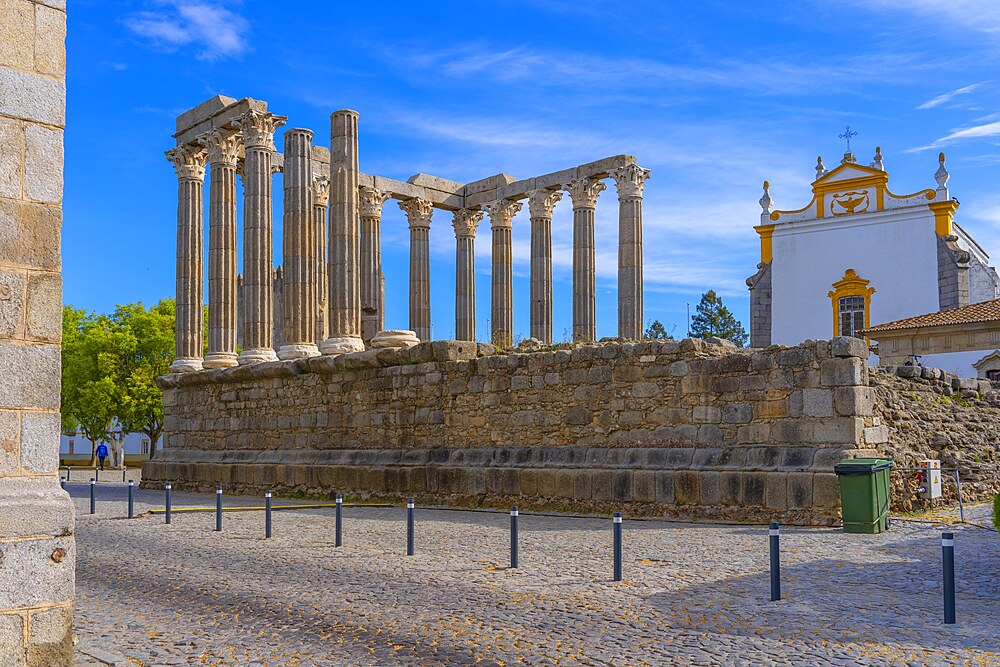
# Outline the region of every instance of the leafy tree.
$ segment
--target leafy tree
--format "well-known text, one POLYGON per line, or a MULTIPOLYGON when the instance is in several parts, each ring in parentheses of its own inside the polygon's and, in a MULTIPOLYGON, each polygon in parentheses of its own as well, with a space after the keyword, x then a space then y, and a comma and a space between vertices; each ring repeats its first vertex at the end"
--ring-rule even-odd
POLYGON ((63 429, 78 431, 92 443, 91 464, 95 464, 97 443, 107 439, 115 421, 120 401, 120 393, 114 379, 116 362, 113 324, 109 318, 86 313, 65 305, 63 326, 62 377, 61 409, 63 429))
POLYGON ((688 336, 702 338, 717 337, 727 339, 741 347, 745 347, 748 342, 749 336, 741 324, 724 305, 721 298, 717 296, 714 290, 710 290, 702 295, 701 300, 697 306, 697 314, 692 318, 691 329, 688 336))
POLYGON ((654 320, 649 326, 644 333, 644 338, 651 340, 673 340, 673 330, 677 327, 672 327, 670 332, 667 331, 662 323, 658 320, 654 320))

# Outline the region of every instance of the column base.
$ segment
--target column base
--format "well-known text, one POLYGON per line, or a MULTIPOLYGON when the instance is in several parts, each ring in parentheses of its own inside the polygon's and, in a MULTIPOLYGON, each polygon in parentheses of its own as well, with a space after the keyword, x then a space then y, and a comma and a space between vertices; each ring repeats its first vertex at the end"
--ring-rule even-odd
POLYGON ((365 348, 363 340, 359 337, 331 337, 320 343, 319 350, 323 355, 335 355, 354 352, 363 351, 365 348))
POLYGON ((238 362, 236 353, 208 353, 202 363, 202 369, 211 369, 226 368, 236 366, 238 362))
POLYGON ((370 345, 373 348, 407 348, 415 346, 421 342, 413 331, 409 330, 385 330, 377 333, 371 340, 370 345))
POLYGON ((201 371, 203 368, 203 362, 201 358, 178 358, 169 366, 169 373, 184 373, 201 371))
POLYGON ((237 359, 238 365, 245 365, 277 361, 278 359, 273 349, 267 348, 251 348, 243 351, 237 359))
POLYGON ((291 344, 284 345, 278 350, 277 355, 279 360, 289 360, 301 358, 305 358, 319 356, 320 352, 315 344, 291 344))

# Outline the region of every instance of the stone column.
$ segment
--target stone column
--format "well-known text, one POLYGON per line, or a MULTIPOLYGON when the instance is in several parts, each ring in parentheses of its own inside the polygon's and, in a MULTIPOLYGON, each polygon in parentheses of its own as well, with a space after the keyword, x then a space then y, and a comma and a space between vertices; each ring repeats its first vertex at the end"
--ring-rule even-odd
POLYGON ((239 124, 242 129, 245 149, 244 180, 244 217, 243 272, 246 300, 244 326, 244 348, 237 361, 242 365, 278 360, 273 348, 273 271, 272 169, 274 153, 273 132, 285 122, 285 117, 251 109, 240 118, 239 124))
POLYGON ((361 336, 361 324, 359 236, 358 131, 358 113, 350 110, 341 110, 331 114, 331 197, 329 213, 329 337, 320 345, 322 354, 338 354, 363 350, 364 346, 361 336))
POLYGON ((492 271, 491 342, 501 348, 511 347, 513 340, 512 255, 512 222, 514 215, 523 208, 521 203, 504 199, 500 199, 483 205, 483 210, 490 216, 492 232, 492 271))
POLYGON ((313 210, 314 238, 316 242, 316 321, 315 340, 318 344, 326 340, 328 333, 328 297, 329 291, 327 265, 327 208, 330 190, 330 178, 324 175, 313 175, 313 210))
POLYGON ((201 140, 206 147, 210 169, 209 210, 209 250, 208 269, 209 291, 209 344, 203 367, 207 369, 229 367, 237 364, 237 236, 236 209, 236 166, 240 137, 235 130, 221 128, 211 132, 201 140))
POLYGON ((619 258, 618 281, 618 337, 637 341, 643 337, 643 280, 642 257, 642 196, 645 182, 651 175, 651 171, 632 164, 610 170, 610 175, 616 182, 619 201, 619 258))
POLYGON ((316 325, 316 257, 315 222, 313 218, 312 191, 313 180, 311 155, 313 131, 294 127, 284 133, 284 194, 282 276, 282 345, 277 354, 281 360, 315 356, 319 354, 315 341, 316 325))
POLYGON ((599 193, 606 189, 606 185, 601 181, 593 178, 578 178, 565 185, 564 189, 569 192, 573 203, 574 224, 573 271, 573 341, 593 342, 596 337, 596 272, 594 224, 596 201, 599 193))
POLYGON ((360 248, 362 337, 366 344, 380 331, 384 330, 384 304, 382 298, 382 279, 380 221, 384 202, 389 198, 391 194, 372 187, 362 186, 360 190, 360 211, 361 225, 360 248))
POLYGON ((549 345, 552 341, 552 243, 551 228, 554 206, 562 197, 562 192, 541 189, 529 192, 529 207, 531 227, 530 308, 530 336, 549 345))
POLYGON ((472 341, 476 340, 474 245, 476 230, 484 215, 482 211, 463 209, 453 212, 453 226, 456 237, 456 320, 455 335, 457 340, 472 341))
POLYGON ((433 210, 431 202, 416 198, 398 203, 400 208, 407 214, 410 231, 410 278, 409 301, 409 327, 421 341, 429 341, 431 336, 429 238, 429 229, 433 210))
POLYGON ((178 147, 166 152, 167 158, 173 163, 178 179, 177 245, 176 250, 175 359, 170 368, 170 372, 177 373, 202 370, 204 332, 203 327, 203 279, 204 271, 203 192, 207 155, 204 147, 187 145, 178 147))

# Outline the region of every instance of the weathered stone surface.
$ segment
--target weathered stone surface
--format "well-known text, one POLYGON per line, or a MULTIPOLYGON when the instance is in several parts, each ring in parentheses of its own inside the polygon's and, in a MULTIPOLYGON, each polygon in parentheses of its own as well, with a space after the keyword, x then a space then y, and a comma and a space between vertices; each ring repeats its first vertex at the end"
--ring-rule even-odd
POLYGON ((58 446, 60 434, 60 416, 58 412, 41 412, 27 411, 22 414, 21 423, 21 464, 24 469, 34 474, 50 474, 55 473, 59 463, 58 446))
POLYGON ((29 123, 25 130, 25 157, 24 186, 25 196, 31 200, 48 203, 57 203, 61 201, 63 185, 63 133, 61 129, 52 129, 29 123))
POLYGON ((0 384, 0 408, 17 407, 27 407, 59 409, 60 367, 60 348, 56 345, 22 345, 0 339, 0 376, 4 379, 0 384))
POLYGON ((27 667, 70 667, 72 660, 73 638, 71 628, 73 613, 71 606, 65 605, 32 613, 31 617, 27 656, 27 667))
POLYGON ((25 337, 34 340, 53 343, 59 343, 61 339, 62 313, 62 280, 60 275, 55 273, 39 273, 31 276, 28 281, 27 292, 26 324, 25 337))
POLYGON ((0 653, 0 667, 24 667, 23 657, 25 652, 24 639, 24 618, 18 614, 0 614, 0 645, 3 649, 0 653))
POLYGON ((53 271, 60 271, 61 263, 59 246, 61 229, 61 211, 58 207, 23 201, 0 199, 0 263, 53 271))
POLYGON ((62 79, 25 72, 0 66, 0 115, 8 116, 60 127, 65 125, 65 85, 62 79))

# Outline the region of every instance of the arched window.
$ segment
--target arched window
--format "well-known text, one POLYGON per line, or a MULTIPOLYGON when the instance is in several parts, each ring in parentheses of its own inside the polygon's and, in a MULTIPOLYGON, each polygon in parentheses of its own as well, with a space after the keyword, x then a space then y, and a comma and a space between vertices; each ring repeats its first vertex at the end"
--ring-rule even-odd
POLYGON ((855 336, 861 338, 866 338, 858 332, 870 326, 870 309, 871 297, 875 292, 874 288, 869 287, 869 281, 859 277, 853 269, 847 269, 843 278, 832 285, 834 289, 827 294, 831 298, 833 310, 833 336, 855 336))

